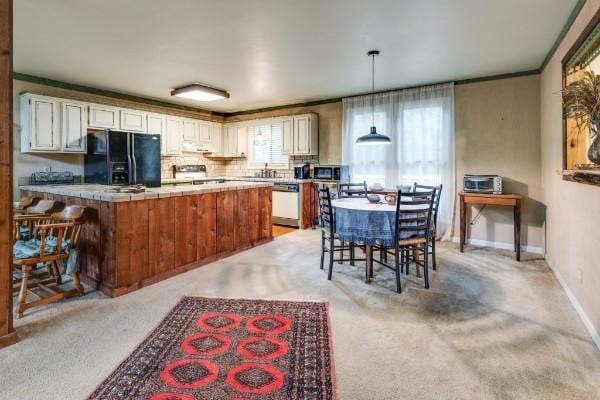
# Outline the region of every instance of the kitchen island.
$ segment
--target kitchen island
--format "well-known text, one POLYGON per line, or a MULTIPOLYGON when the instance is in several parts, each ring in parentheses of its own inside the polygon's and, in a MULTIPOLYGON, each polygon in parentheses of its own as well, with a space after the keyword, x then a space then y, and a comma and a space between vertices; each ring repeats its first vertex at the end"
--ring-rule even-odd
POLYGON ((65 205, 83 205, 87 207, 84 227, 81 232, 79 264, 82 280, 113 298, 249 248, 272 240, 271 218, 272 208, 272 182, 225 182, 200 185, 183 185, 171 187, 148 188, 146 192, 135 194, 113 193, 110 186, 98 185, 69 185, 21 186, 21 195, 54 200, 65 205))

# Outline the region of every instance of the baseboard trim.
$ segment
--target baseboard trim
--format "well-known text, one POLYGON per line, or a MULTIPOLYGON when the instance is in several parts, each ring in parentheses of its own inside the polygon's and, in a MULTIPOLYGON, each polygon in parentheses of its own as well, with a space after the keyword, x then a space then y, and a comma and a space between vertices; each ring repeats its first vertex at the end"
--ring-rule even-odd
POLYGON ((567 296, 571 304, 582 321, 587 330, 596 346, 600 351, 600 335, 586 313, 566 283, 557 269, 555 268, 546 260, 548 267, 553 274, 556 278, 559 284, 567 296))
POLYGON ((3 336, 0 336, 0 349, 15 344, 18 340, 17 332, 13 331, 3 336))
MULTIPOLYGON (((502 242, 490 241, 475 239, 468 239, 466 244, 477 246, 490 247, 494 248, 511 250, 515 248, 513 243, 502 242)), ((539 254, 544 254, 543 248, 535 246, 521 245, 521 250, 525 252, 539 254)), ((460 242, 459 237, 453 237, 451 241, 458 243, 460 242)))

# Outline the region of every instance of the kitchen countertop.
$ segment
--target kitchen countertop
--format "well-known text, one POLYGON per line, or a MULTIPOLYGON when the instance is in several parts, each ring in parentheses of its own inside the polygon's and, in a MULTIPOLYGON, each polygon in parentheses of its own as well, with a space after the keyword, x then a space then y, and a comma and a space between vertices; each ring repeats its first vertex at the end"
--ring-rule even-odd
POLYGON ((121 202, 187 195, 256 188, 273 186, 273 183, 264 181, 260 182, 229 181, 222 183, 210 183, 199 185, 192 185, 192 184, 151 188, 147 188, 145 192, 139 193, 118 193, 110 192, 115 186, 91 184, 45 185, 28 185, 20 186, 19 189, 61 195, 91 199, 110 202, 121 202))

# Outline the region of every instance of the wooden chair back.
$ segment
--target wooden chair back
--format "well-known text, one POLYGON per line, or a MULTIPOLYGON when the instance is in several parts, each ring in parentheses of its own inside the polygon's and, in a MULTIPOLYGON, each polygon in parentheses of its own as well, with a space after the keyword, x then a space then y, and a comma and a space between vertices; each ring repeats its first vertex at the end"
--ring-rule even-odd
POLYGON ((318 200, 319 206, 320 224, 322 228, 328 230, 331 235, 334 231, 335 217, 333 213, 333 209, 331 203, 331 195, 329 187, 320 187, 318 190, 318 200))
POLYGON ((398 198, 396 205, 396 218, 395 227, 397 238, 405 237, 409 237, 413 239, 422 239, 429 240, 430 231, 434 201, 436 193, 436 189, 432 189, 427 191, 412 192, 402 192, 400 189, 397 194, 398 198))
POLYGON ((361 183, 342 183, 338 184, 338 198, 357 197, 367 197, 367 186, 366 181, 361 183))
POLYGON ((51 212, 55 206, 55 201, 53 200, 49 200, 43 199, 41 200, 40 200, 34 205, 28 208, 27 207, 26 213, 29 214, 47 214, 51 212))
POLYGON ((27 196, 23 196, 19 199, 17 207, 15 207, 15 211, 22 211, 34 205, 39 199, 34 197, 27 196))

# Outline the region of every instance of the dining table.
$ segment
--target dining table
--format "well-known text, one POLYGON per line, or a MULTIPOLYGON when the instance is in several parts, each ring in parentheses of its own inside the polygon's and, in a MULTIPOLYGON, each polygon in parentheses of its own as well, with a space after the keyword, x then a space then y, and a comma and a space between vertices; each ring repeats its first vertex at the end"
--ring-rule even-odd
MULTIPOLYGON (((331 201, 335 216, 335 231, 341 240, 351 243, 364 244, 365 248, 366 270, 366 282, 370 283, 373 276, 373 246, 394 246, 396 239, 396 204, 389 204, 385 202, 370 202, 366 197, 349 197, 335 199, 331 201)), ((423 205, 405 205, 401 208, 428 211, 423 209, 423 205)), ((403 231, 401 239, 407 239, 414 234, 409 231, 403 231)))

